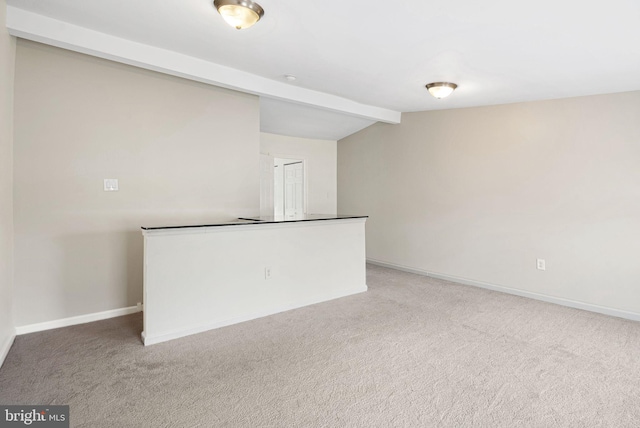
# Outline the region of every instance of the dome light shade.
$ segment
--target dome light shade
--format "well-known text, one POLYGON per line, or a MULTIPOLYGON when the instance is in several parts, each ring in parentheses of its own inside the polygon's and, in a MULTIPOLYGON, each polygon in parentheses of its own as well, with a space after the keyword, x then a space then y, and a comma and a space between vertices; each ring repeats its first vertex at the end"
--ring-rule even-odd
POLYGON ((262 7, 256 3, 250 0, 215 0, 214 5, 223 18, 228 24, 237 29, 245 29, 250 27, 256 23, 264 14, 264 11, 262 7))
POLYGON ((436 98, 440 99, 449 96, 457 87, 456 83, 443 82, 433 82, 435 83, 430 83, 426 85, 426 87, 430 94, 436 98))

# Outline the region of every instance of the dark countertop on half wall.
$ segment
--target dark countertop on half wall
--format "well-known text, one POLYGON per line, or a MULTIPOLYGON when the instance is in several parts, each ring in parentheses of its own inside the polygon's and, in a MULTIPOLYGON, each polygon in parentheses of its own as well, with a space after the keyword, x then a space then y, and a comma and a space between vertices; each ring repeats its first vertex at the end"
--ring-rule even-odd
POLYGON ((237 221, 219 223, 207 224, 181 225, 160 226, 146 227, 144 226, 140 229, 147 230, 152 230, 173 229, 186 228, 209 227, 234 226, 238 226, 250 224, 265 224, 280 223, 295 222, 318 221, 338 220, 343 219, 368 218, 366 215, 345 215, 323 214, 307 214, 309 215, 299 216, 293 218, 289 218, 270 216, 264 216, 242 217, 237 219, 237 221))

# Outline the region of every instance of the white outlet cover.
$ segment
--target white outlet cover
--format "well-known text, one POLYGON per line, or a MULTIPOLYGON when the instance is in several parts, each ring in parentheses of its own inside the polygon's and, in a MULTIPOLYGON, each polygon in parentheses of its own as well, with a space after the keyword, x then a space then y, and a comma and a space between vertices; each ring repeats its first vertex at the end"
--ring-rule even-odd
POLYGON ((117 191, 119 190, 118 185, 118 179, 104 179, 104 191, 117 191))
POLYGON ((544 259, 537 259, 537 269, 540 270, 546 270, 546 264, 544 259))

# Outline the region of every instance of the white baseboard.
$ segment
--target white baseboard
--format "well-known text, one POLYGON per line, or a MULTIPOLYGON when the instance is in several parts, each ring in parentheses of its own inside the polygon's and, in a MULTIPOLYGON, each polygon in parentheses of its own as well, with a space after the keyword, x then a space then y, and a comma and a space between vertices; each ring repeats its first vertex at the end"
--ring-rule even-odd
POLYGON ((50 321, 22 326, 16 327, 16 334, 20 335, 53 329, 91 322, 127 315, 141 311, 137 305, 129 307, 88 314, 66 318, 50 321))
POLYGON ((564 306, 588 311, 635 321, 640 321, 640 313, 632 312, 568 299, 507 287, 470 279, 428 271, 372 259, 367 259, 367 263, 380 266, 449 281, 519 296, 547 302, 564 306))
POLYGON ((0 368, 2 367, 12 345, 17 334, 13 333, 11 335, 6 338, 4 342, 0 345, 0 368))
POLYGON ((311 305, 368 291, 368 287, 365 285, 360 287, 356 287, 344 292, 339 293, 329 297, 324 296, 316 298, 312 298, 300 304, 280 307, 278 308, 268 309, 264 311, 230 319, 223 320, 203 325, 196 326, 186 329, 175 330, 165 333, 159 335, 149 336, 143 331, 140 335, 145 346, 156 344, 175 339, 231 325, 291 310, 300 308, 311 305))

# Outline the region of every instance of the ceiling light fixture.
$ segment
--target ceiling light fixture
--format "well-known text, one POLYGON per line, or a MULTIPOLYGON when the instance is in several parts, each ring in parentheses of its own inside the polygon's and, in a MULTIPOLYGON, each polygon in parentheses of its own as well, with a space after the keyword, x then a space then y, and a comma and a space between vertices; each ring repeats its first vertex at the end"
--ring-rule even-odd
POLYGON ((431 95, 438 99, 444 98, 450 95, 457 87, 456 83, 442 82, 433 82, 435 83, 430 83, 425 86, 431 95))
POLYGON ((245 29, 250 27, 256 23, 264 14, 263 8, 258 4, 250 0, 215 0, 214 5, 223 18, 228 24, 237 29, 245 29))

